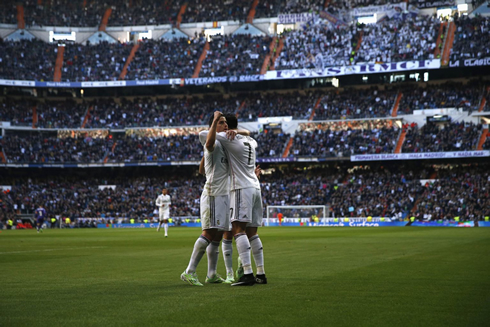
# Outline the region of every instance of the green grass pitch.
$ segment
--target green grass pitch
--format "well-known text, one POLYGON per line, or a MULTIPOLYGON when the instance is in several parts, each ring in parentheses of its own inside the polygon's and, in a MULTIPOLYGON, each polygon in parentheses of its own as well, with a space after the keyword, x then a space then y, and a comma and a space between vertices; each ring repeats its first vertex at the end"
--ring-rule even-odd
MULTIPOLYGON (((250 287, 232 287, 225 285, 190 286, 180 280, 180 274, 186 268, 194 243, 201 231, 196 228, 170 228, 168 238, 152 229, 98 229, 46 230, 41 235, 32 230, 1 231, 0 236, 0 326, 304 326, 490 326, 490 228, 346 228, 270 227, 259 229, 265 252, 265 267, 269 284, 250 287)), ((205 279, 207 263, 205 255, 197 271, 201 281, 205 279)), ((226 274, 220 252, 219 273, 226 274)), ((238 254, 234 248, 234 266, 238 254)))

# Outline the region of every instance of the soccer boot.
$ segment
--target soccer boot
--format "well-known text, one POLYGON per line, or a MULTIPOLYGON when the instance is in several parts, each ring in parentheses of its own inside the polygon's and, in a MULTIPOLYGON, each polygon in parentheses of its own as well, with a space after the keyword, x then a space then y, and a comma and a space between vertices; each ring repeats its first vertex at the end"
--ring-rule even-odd
POLYGON ((208 277, 207 276, 205 282, 208 283, 222 283, 226 281, 218 274, 215 274, 214 276, 210 278, 208 277))
POLYGON ((235 279, 233 275, 233 272, 232 272, 228 274, 227 273, 227 277, 226 280, 222 283, 229 284, 234 283, 235 281, 235 279))
POLYGON ((238 267, 236 271, 236 279, 238 280, 244 275, 244 271, 241 261, 240 257, 238 257, 238 267))
POLYGON ((203 286, 203 285, 198 279, 198 277, 196 273, 186 273, 186 271, 184 271, 180 276, 182 281, 187 282, 191 285, 198 286, 203 286))
POLYGON ((256 283, 259 284, 267 284, 267 279, 265 274, 260 274, 262 275, 257 274, 255 278, 256 283))
POLYGON ((254 285, 256 281, 254 276, 251 272, 251 274, 244 274, 239 280, 239 281, 232 284, 230 285, 233 286, 252 286, 254 285))

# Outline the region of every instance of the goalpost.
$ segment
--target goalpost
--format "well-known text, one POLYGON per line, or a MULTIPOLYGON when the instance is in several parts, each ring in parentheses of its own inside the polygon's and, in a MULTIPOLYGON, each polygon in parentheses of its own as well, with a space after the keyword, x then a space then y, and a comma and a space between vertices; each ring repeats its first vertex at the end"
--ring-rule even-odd
POLYGON ((293 205, 285 206, 279 205, 277 206, 266 206, 266 221, 265 225, 269 227, 271 223, 277 223, 278 221, 277 214, 282 213, 283 217, 282 222, 286 223, 299 221, 305 223, 309 222, 312 216, 316 216, 320 221, 324 221, 327 217, 327 205, 293 205))

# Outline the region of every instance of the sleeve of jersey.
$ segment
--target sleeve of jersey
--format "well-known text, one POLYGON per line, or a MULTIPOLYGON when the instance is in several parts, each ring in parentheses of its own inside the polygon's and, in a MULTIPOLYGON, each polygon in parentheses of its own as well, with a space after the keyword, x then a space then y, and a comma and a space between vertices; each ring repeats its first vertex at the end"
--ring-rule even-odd
POLYGON ((199 138, 201 145, 205 146, 204 145, 206 144, 207 136, 209 131, 208 130, 204 130, 199 133, 199 138))

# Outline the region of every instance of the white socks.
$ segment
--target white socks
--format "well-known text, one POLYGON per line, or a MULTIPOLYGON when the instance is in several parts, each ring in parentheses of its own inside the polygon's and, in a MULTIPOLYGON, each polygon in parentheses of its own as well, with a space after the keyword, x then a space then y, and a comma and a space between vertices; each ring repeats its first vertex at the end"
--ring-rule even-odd
POLYGON ((203 256, 207 246, 208 246, 210 242, 204 237, 201 235, 195 242, 193 250, 189 264, 186 270, 186 273, 193 273, 195 272, 198 265, 203 256))
POLYGON ((233 269, 232 262, 233 260, 232 255, 233 251, 232 240, 229 240, 223 239, 222 244, 222 248, 223 256, 225 264, 227 275, 232 274, 233 276, 233 269))
POLYGON ((253 273, 251 263, 251 257, 250 252, 251 246, 248 238, 245 233, 235 234, 235 241, 239 256, 241 260, 244 271, 244 274, 249 274, 253 273))
POLYGON ((164 223, 164 226, 165 236, 169 235, 167 234, 168 232, 168 223, 164 223))
POLYGON ((207 277, 211 278, 216 275, 217 271, 218 260, 219 254, 219 242, 217 242, 213 241, 206 249, 208 261, 208 270, 207 277))
POLYGON ((255 235, 249 239, 250 244, 251 246, 254 259, 257 270, 257 275, 261 275, 265 274, 264 265, 264 261, 263 248, 262 243, 259 237, 259 235, 255 235))

